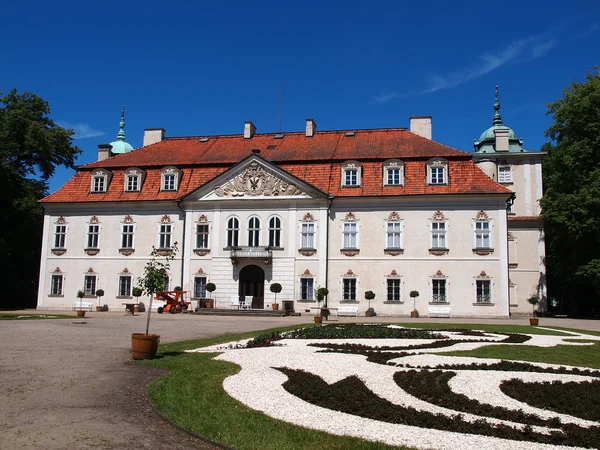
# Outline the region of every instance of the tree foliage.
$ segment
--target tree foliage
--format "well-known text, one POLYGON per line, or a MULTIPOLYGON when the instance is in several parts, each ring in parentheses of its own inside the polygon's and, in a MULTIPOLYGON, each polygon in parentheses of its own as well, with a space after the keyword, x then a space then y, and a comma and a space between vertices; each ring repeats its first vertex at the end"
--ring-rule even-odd
POLYGON ((43 219, 43 210, 37 202, 47 194, 47 181, 53 175, 57 164, 72 168, 80 149, 72 145, 73 131, 65 129, 55 124, 49 116, 50 108, 49 104, 37 95, 30 93, 20 93, 13 90, 5 96, 0 93, 0 252, 5 262, 2 274, 3 287, 10 288, 11 295, 4 295, 1 307, 7 308, 22 307, 33 307, 36 303, 43 219))
POLYGON ((600 307, 600 221, 600 71, 588 72, 584 83, 574 82, 563 92, 562 97, 548 105, 548 114, 553 116, 554 122, 546 132, 546 136, 554 141, 541 147, 549 153, 543 162, 545 192, 541 204, 546 230, 548 280, 550 295, 556 297, 565 309, 574 314, 590 314, 600 307))

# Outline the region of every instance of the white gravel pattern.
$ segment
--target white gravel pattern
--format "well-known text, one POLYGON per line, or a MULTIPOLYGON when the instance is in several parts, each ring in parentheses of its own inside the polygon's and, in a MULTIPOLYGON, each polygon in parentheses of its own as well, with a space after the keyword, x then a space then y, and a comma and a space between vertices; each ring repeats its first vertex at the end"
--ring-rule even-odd
MULTIPOLYGON (((417 399, 400 388, 393 380, 393 375, 400 370, 412 369, 369 363, 363 355, 323 352, 321 348, 308 346, 312 343, 355 343, 373 347, 414 345, 432 342, 432 340, 388 339, 283 339, 277 346, 251 349, 230 348, 248 341, 223 344, 192 350, 198 352, 222 352, 216 359, 232 362, 242 367, 240 372, 224 380, 224 388, 233 397, 250 407, 277 419, 338 435, 353 436, 397 446, 408 446, 421 449, 457 450, 575 448, 501 439, 487 436, 466 434, 382 422, 331 410, 310 404, 287 392, 282 385, 288 378, 276 369, 285 367, 308 372, 317 375, 330 385, 351 376, 358 376, 374 394, 393 403, 436 414, 440 413, 451 417, 460 413, 465 421, 479 421, 482 417, 445 408, 417 399)), ((586 427, 599 424, 563 414, 555 413, 535 408, 504 395, 498 387, 502 381, 515 378, 525 381, 589 381, 595 378, 584 376, 513 372, 462 370, 449 382, 452 390, 480 402, 535 414, 543 418, 560 417, 561 421, 586 427)), ((443 332, 449 337, 467 340, 485 339, 490 342, 461 343, 450 347, 409 351, 416 354, 391 361, 416 367, 448 364, 495 363, 499 360, 433 355, 427 353, 474 349, 484 345, 507 345, 497 342, 507 336, 487 334, 491 337, 459 336, 452 332, 443 332)), ((558 345, 583 345, 563 341, 566 337, 600 341, 600 337, 572 333, 568 336, 533 335, 524 345, 547 347, 558 345)), ((484 418, 491 423, 501 423, 520 429, 524 425, 498 419, 484 418)), ((551 431, 544 427, 533 427, 534 431, 545 433, 551 431)), ((547 364, 535 364, 544 367, 560 367, 547 364)))

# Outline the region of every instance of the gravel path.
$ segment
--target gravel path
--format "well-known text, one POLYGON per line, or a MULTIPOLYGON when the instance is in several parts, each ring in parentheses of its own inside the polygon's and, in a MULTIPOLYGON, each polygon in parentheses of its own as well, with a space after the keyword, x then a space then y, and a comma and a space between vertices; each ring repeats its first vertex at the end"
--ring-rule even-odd
MULTIPOLYGON (((217 447, 188 435, 166 423, 149 407, 145 393, 145 386, 162 373, 156 369, 131 363, 129 352, 131 332, 144 332, 146 315, 128 316, 114 312, 92 313, 82 322, 78 319, 21 321, 0 321, 0 391, 2 395, 0 405, 0 422, 2 431, 0 449, 139 449, 209 449, 217 447)), ((158 315, 153 315, 151 331, 161 335, 162 343, 311 322, 311 316, 276 318, 201 317, 188 315, 158 315)), ((559 326, 600 331, 600 321, 586 321, 563 319, 541 319, 544 326, 559 326)), ((469 320, 453 319, 435 321, 458 323, 526 324, 528 320, 469 320)), ((394 322, 411 320, 394 318, 342 318, 339 322, 394 322)), ((412 322, 429 322, 435 320, 419 319, 412 322)))

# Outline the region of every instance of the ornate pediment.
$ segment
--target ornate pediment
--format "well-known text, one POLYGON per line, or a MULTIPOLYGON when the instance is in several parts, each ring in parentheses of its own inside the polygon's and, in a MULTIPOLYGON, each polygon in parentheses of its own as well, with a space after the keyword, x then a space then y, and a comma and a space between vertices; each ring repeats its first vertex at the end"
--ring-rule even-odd
POLYGON ((262 165, 254 161, 237 176, 232 180, 223 185, 216 188, 215 193, 218 197, 271 196, 295 196, 303 194, 302 190, 296 185, 285 180, 266 170, 262 165))

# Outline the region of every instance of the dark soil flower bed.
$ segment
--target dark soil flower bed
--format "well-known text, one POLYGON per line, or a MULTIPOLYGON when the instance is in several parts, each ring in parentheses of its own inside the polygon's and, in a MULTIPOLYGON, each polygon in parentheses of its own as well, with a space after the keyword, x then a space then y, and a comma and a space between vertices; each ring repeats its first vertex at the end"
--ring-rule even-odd
POLYGON ((508 361, 503 361, 496 363, 483 363, 461 364, 446 364, 434 367, 430 366, 424 366, 421 368, 432 369, 459 370, 486 370, 503 371, 526 372, 554 373, 555 374, 571 374, 595 377, 600 377, 600 371, 588 369, 570 368, 561 367, 557 368, 549 367, 541 367, 528 363, 508 361))
POLYGON ((287 375, 288 379, 282 386, 290 393, 308 402, 322 407, 363 417, 391 423, 470 434, 485 435, 514 440, 529 441, 558 445, 577 446, 589 448, 600 448, 600 427, 585 428, 568 424, 562 426, 561 430, 554 430, 547 434, 535 433, 529 425, 520 430, 501 424, 491 424, 484 419, 473 422, 466 422, 460 414, 449 416, 420 411, 408 406, 395 405, 373 394, 358 377, 352 376, 330 385, 317 376, 303 371, 280 367, 281 372, 287 375))
POLYGON ((500 387, 503 393, 511 397, 535 407, 567 414, 591 421, 600 421, 600 380, 579 383, 575 382, 559 382, 529 383, 516 379, 504 382, 500 387))

